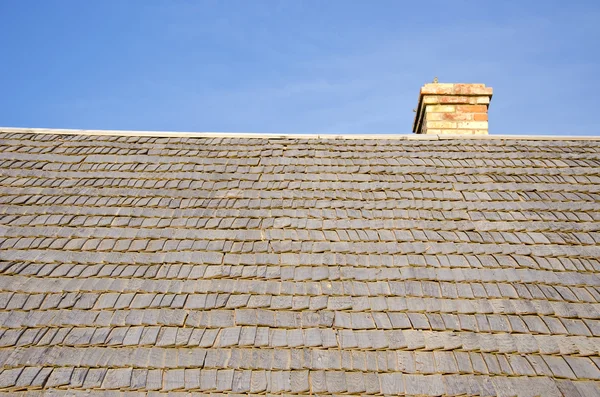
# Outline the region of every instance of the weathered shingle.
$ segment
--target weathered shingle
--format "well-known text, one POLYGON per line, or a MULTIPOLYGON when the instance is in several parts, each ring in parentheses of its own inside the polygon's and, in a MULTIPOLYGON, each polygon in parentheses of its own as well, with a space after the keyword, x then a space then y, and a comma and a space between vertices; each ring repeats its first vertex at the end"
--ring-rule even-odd
POLYGON ((600 145, 597 140, 539 139, 373 139, 97 136, 0 132, 0 393, 17 396, 44 391, 98 395, 117 393, 206 394, 233 395, 255 394, 450 395, 589 396, 600 391, 600 278, 600 214, 600 145))

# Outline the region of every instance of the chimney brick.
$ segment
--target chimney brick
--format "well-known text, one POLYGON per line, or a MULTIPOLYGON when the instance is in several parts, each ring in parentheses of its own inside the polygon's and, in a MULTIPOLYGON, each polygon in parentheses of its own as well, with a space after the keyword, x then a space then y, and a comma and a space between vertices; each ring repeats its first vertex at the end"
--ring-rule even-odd
POLYGON ((459 135, 465 135, 488 134, 488 109, 493 91, 491 87, 487 87, 483 84, 464 84, 430 83, 423 86, 420 91, 419 101, 413 126, 413 131, 418 134, 459 135))

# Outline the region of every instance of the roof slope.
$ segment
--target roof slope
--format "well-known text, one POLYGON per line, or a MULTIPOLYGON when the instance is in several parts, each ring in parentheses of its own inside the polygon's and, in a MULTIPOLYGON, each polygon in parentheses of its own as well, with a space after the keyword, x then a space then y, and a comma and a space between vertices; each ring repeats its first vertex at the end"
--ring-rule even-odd
POLYGON ((459 139, 445 140, 205 138, 31 134, 0 132, 0 381, 0 395, 70 395, 156 395, 185 396, 205 394, 381 395, 598 396, 600 382, 600 141, 459 139))

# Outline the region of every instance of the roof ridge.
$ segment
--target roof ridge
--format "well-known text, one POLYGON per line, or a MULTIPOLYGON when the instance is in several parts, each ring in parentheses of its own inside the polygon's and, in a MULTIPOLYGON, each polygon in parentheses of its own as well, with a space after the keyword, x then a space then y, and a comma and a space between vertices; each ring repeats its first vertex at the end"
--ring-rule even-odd
POLYGON ((559 141, 584 140, 600 141, 600 136, 559 136, 537 135, 447 135, 419 134, 306 134, 280 133, 254 133, 232 132, 187 132, 165 131, 107 130, 67 129, 35 128, 5 127, 0 127, 0 133, 47 134, 80 135, 121 136, 168 137, 226 138, 240 138, 285 139, 293 138, 298 139, 377 139, 400 140, 444 140, 448 139, 498 140, 555 140, 559 141))

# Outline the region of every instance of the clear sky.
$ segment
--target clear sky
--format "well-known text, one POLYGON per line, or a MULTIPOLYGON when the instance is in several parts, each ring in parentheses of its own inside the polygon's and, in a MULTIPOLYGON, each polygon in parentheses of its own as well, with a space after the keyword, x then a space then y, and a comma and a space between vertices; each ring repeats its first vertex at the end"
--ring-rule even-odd
POLYGON ((490 110, 490 134, 600 135, 600 0, 581 1, 485 0, 470 1, 336 0, 239 0, 198 1, 156 0, 4 0, 0 4, 0 125, 14 127, 239 132, 310 133, 410 133, 419 87, 437 76, 441 82, 479 82, 495 88, 490 110))

